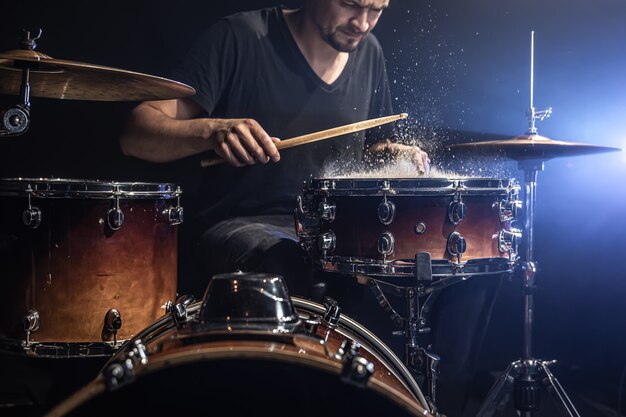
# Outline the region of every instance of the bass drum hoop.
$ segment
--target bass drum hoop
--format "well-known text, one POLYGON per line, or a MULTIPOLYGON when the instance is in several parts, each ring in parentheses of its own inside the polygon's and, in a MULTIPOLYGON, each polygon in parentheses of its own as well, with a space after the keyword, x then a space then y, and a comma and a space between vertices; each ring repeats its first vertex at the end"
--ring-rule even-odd
MULTIPOLYGON (((425 410, 432 411, 419 386, 410 372, 393 351, 388 347, 375 335, 359 323, 348 316, 341 314, 338 322, 356 333, 347 335, 339 325, 335 330, 341 334, 352 339, 357 336, 356 342, 361 343, 376 350, 372 354, 376 355, 380 361, 392 367, 392 370, 396 376, 414 396, 425 410), (386 359, 382 360, 381 356, 386 359)), ((297 297, 291 296, 292 302, 297 311, 299 309, 321 316, 326 312, 326 308, 322 305, 312 301, 297 297)))
MULTIPOLYGON (((379 338, 359 323, 348 316, 341 314, 338 322, 356 334, 346 334, 339 325, 336 330, 341 334, 352 339, 356 336, 356 342, 363 344, 375 350, 372 354, 377 356, 380 361, 390 366, 396 377, 408 390, 425 410, 432 411, 418 384, 406 366, 391 349, 384 344, 379 338), (382 361, 381 357, 387 359, 382 361)), ((116 361, 119 355, 129 351, 129 347, 134 346, 134 341, 141 340, 145 346, 177 326, 170 315, 166 314, 140 332, 134 337, 126 342, 115 356, 111 357, 103 367, 101 373, 112 363, 116 361)), ((324 306, 316 302, 291 295, 291 301, 299 315, 302 315, 302 311, 320 316, 324 314, 326 310, 324 306)), ((203 301, 197 301, 187 306, 187 314, 192 317, 199 313, 203 301)))

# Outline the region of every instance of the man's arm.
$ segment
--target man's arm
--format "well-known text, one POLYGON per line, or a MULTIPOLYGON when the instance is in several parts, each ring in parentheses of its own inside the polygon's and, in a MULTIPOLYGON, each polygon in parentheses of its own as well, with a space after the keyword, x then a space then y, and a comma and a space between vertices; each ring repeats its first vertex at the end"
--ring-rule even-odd
POLYGON ((143 102, 133 109, 119 140, 123 154, 154 162, 169 162, 207 151, 213 150, 233 166, 251 165, 258 162, 265 163, 271 160, 276 162, 281 158, 274 144, 279 139, 270 137, 254 119, 232 119, 194 118, 203 111, 193 100, 187 99, 171 100, 151 101, 143 102))

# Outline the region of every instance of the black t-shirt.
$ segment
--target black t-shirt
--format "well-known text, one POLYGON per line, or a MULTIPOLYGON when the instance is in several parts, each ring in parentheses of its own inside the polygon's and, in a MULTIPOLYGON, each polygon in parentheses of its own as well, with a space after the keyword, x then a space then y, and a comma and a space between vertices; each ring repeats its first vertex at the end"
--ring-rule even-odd
MULTIPOLYGON (((272 136, 285 139, 359 121, 391 114, 392 108, 384 57, 380 45, 372 33, 350 55, 345 68, 337 80, 329 85, 316 75, 299 49, 288 28, 281 9, 276 7, 233 15, 219 20, 208 29, 173 74, 173 78, 193 86, 197 91, 194 98, 210 118, 254 118, 272 136)), ((202 181, 201 200, 202 221, 206 227, 228 217, 292 213, 297 195, 301 193, 304 180, 319 177, 326 164, 347 164, 362 160, 364 144, 390 136, 390 125, 378 128, 282 150, 280 162, 235 168, 225 164, 206 168, 202 181)))

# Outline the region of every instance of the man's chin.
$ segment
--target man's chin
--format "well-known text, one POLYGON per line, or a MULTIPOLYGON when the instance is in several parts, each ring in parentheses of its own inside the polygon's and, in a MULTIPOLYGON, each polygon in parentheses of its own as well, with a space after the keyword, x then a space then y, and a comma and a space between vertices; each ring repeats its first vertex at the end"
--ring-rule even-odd
POLYGON ((329 39, 329 44, 335 49, 340 52, 348 52, 346 53, 352 52, 357 49, 358 46, 362 39, 350 41, 340 41, 333 37, 329 39))

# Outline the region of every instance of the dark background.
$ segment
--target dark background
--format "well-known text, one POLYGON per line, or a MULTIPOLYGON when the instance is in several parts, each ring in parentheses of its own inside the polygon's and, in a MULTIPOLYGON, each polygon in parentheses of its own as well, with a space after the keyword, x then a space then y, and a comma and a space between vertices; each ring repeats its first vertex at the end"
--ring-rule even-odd
MULTIPOLYGON (((409 121, 403 125, 406 138, 415 138, 430 151, 437 166, 472 175, 513 176, 522 180, 515 164, 505 160, 453 159, 442 145, 450 141, 511 137, 526 132, 529 102, 530 32, 535 30, 535 108, 553 107, 553 116, 538 124, 539 132, 548 138, 622 148, 626 143, 626 3, 622 0, 532 0, 521 2, 440 0, 436 1, 392 0, 375 31, 385 50, 397 112, 409 112, 409 121)), ((561 158, 548 161, 539 175, 535 231, 536 259, 540 266, 535 314, 534 353, 539 358, 560 360, 552 369, 583 415, 617 416, 621 380, 626 362, 626 273, 623 266, 626 198, 626 155, 617 153, 561 158)), ((0 51, 15 49, 21 28, 44 28, 37 50, 56 58, 109 66, 166 77, 204 27, 216 18, 232 12, 277 4, 272 1, 131 1, 104 2, 14 2, 3 7, 0 29, 0 51)), ((1 177, 50 177, 128 181, 149 181, 191 183, 200 170, 197 157, 169 164, 151 164, 123 156, 116 139, 134 102, 109 103, 32 98, 32 125, 27 135, 0 139, 1 177)), ((493 377, 521 355, 521 282, 513 280, 504 284, 493 316, 481 362, 482 369, 493 377)), ((3 106, 13 103, 18 97, 0 97, 3 106)), ((478 394, 483 396, 493 380, 487 379, 478 394)))

